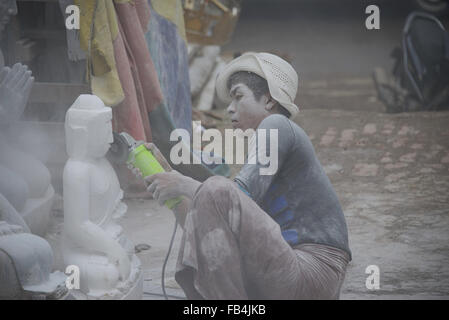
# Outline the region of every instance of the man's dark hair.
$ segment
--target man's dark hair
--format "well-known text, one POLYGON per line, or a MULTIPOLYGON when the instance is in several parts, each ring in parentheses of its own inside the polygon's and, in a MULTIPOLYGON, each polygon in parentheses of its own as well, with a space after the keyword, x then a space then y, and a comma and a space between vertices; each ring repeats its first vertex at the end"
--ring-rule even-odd
MULTIPOLYGON (((262 96, 266 94, 270 96, 269 88, 268 85, 267 80, 256 74, 252 72, 244 71, 239 71, 234 73, 228 78, 227 85, 229 91, 234 84, 241 83, 247 86, 252 92, 256 100, 259 101, 262 96)), ((277 104, 277 109, 279 113, 287 117, 291 116, 290 112, 278 103, 277 104)))

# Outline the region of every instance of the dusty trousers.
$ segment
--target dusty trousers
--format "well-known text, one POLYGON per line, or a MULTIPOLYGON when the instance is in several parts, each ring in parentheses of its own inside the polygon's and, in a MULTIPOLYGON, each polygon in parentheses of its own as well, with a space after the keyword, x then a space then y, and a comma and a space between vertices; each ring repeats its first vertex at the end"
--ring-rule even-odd
POLYGON ((206 180, 198 189, 194 197, 192 207, 186 218, 177 264, 175 278, 185 292, 188 299, 338 299, 349 259, 349 255, 340 249, 318 244, 301 244, 292 248, 284 239, 281 234, 280 226, 249 197, 237 187, 234 182, 222 177, 215 176, 206 180))

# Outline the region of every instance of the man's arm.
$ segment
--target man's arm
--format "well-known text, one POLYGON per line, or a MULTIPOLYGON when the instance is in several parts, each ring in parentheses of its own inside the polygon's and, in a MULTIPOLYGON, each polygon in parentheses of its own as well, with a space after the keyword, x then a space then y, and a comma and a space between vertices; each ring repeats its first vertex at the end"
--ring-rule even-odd
POLYGON ((257 129, 258 137, 248 151, 248 157, 247 161, 234 180, 242 190, 248 194, 255 202, 259 203, 264 197, 268 189, 277 175, 286 159, 294 146, 294 133, 289 121, 285 116, 279 115, 271 115, 263 120, 257 129), (265 129, 265 137, 263 134, 265 129))

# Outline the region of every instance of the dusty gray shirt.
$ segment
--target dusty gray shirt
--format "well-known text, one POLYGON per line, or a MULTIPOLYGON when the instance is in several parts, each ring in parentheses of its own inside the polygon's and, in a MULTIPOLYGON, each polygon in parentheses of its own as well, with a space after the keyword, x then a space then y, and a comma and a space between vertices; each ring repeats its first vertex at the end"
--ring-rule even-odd
POLYGON ((336 193, 320 163, 316 156, 313 145, 305 132, 296 124, 284 116, 275 114, 268 117, 263 120, 257 129, 266 129, 265 151, 256 134, 256 143, 254 149, 249 151, 245 164, 235 179, 240 188, 244 191, 266 212, 280 225, 283 237, 292 246, 304 243, 324 244, 344 250, 351 256, 348 241, 348 232, 344 215, 336 193), (260 169, 269 167, 269 164, 263 164, 258 161, 254 164, 250 164, 248 159, 263 152, 270 156, 270 129, 277 129, 278 141, 276 145, 278 149, 278 162, 277 171, 270 175, 260 175, 260 169))

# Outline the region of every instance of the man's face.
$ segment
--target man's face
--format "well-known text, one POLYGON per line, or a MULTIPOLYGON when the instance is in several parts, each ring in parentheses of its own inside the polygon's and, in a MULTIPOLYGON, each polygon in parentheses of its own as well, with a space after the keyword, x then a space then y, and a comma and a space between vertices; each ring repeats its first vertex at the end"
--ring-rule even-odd
POLYGON ((4 30, 6 25, 10 22, 10 17, 16 15, 17 13, 17 9, 16 0, 4 0, 0 1, 0 34, 4 30))
POLYGON ((236 83, 231 86, 230 93, 232 100, 227 109, 231 119, 233 128, 236 129, 238 128, 244 130, 251 128, 256 129, 260 123, 269 113, 265 108, 266 104, 265 97, 263 96, 257 101, 252 91, 244 84, 240 83, 236 83))

